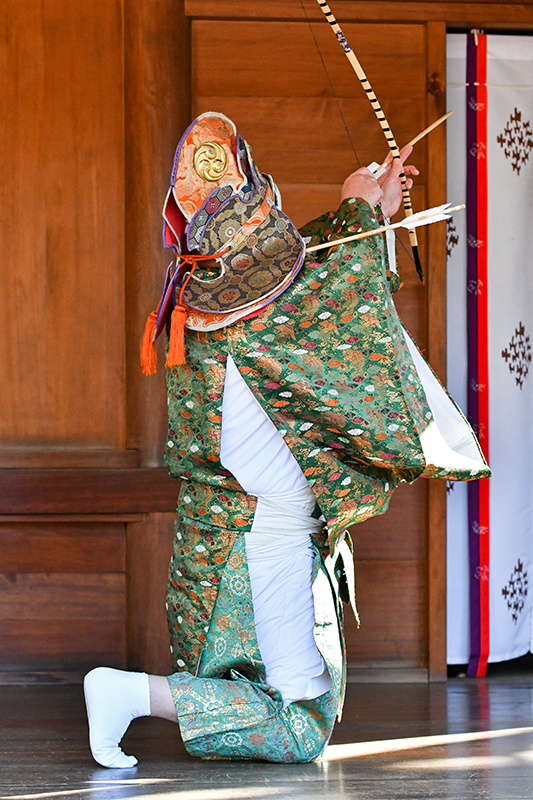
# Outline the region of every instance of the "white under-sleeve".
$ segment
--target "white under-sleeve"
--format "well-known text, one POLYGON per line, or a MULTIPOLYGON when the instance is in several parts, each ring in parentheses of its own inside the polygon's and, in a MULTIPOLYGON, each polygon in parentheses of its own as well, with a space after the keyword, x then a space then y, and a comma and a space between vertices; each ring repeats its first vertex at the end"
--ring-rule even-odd
POLYGON ((331 678, 314 640, 313 632, 315 620, 312 587, 312 569, 314 554, 310 547, 310 532, 322 530, 323 523, 311 517, 317 503, 299 466, 282 437, 255 398, 238 371, 232 357, 228 356, 222 411, 221 462, 236 478, 247 493, 258 497, 257 507, 251 530, 245 537, 254 609, 255 625, 259 648, 266 670, 266 682, 281 692, 285 706, 295 700, 315 698, 331 687, 331 678))
POLYGON ((324 525, 321 521, 310 517, 316 505, 311 489, 306 486, 293 492, 269 497, 259 496, 251 532, 245 534, 246 549, 253 599, 255 624, 259 647, 266 669, 266 682, 280 691, 287 706, 292 700, 317 698, 331 687, 331 679, 316 645, 313 633, 315 621, 312 588, 312 572, 314 553, 310 548, 310 530, 320 531, 324 525))
POLYGON ((222 408, 222 424, 220 458, 222 465, 230 470, 247 493, 255 496, 286 493, 307 485, 307 481, 281 435, 256 399, 240 374, 231 355, 228 354, 222 408))

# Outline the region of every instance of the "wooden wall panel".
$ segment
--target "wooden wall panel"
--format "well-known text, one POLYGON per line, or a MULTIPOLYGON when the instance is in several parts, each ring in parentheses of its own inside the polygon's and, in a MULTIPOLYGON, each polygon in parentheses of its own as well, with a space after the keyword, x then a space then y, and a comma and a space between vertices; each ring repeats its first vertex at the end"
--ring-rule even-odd
MULTIPOLYGON (((348 171, 358 164, 341 120, 313 35, 319 46, 362 165, 387 154, 386 143, 363 91, 328 26, 323 24, 290 23, 219 21, 196 20, 192 29, 193 73, 193 114, 209 109, 227 112, 253 146, 254 156, 262 169, 271 172, 280 183, 311 183, 310 174, 320 183, 342 183, 348 171), (236 42, 236 47, 228 47, 228 42, 236 42)), ((408 142, 425 115, 426 82, 425 71, 425 25, 360 25, 348 24, 343 27, 349 39, 357 43, 358 51, 386 113, 391 118, 399 144, 408 142), (401 90, 390 74, 401 76, 401 90)))
POLYGON ((46 620, 39 619, 19 620, 0 620, 0 638, 2 645, 0 669, 12 671, 62 671, 87 671, 96 666, 103 665, 119 668, 126 666, 124 617, 120 616, 108 619, 79 617, 74 619, 55 618, 46 620))
POLYGON ((362 663, 391 664, 396 667, 400 664, 409 668, 427 669, 427 614, 424 589, 426 585, 425 561, 396 561, 390 556, 368 562, 356 560, 357 607, 362 621, 359 630, 349 609, 346 615, 346 638, 349 667, 362 663))
POLYGON ((2 317, 0 403, 0 442, 27 448, 61 445, 123 449, 125 444, 124 328, 124 164, 122 3, 118 0, 95 0, 89 4, 31 0, 25 4, 6 2, 1 7, 0 96, 4 110, 1 124, 0 247, 4 266, 0 274, 0 313, 2 317))
POLYGON ((99 618, 124 618, 123 604, 125 591, 123 575, 107 574, 103 575, 68 573, 37 575, 33 574, 3 575, 0 580, 0 619, 12 619, 13 608, 16 608, 17 619, 24 620, 99 618))
POLYGON ((72 521, 68 519, 24 522, 4 521, 0 519, 0 669, 42 669, 69 670, 88 669, 101 663, 120 667, 126 664, 126 543, 124 523, 103 521, 98 522, 72 521))
POLYGON ((20 444, 13 446, 0 446, 0 469, 18 469, 22 470, 37 469, 78 469, 105 468, 109 469, 134 468, 140 466, 140 455, 138 451, 133 449, 124 450, 104 449, 80 446, 74 447, 67 447, 40 445, 24 445, 20 444))
POLYGON ((95 574, 72 573, 51 574, 14 573, 0 574, 0 665, 2 669, 50 669, 63 670, 89 668, 98 664, 100 659, 112 666, 125 666, 126 659, 125 582, 125 573, 95 574))
POLYGON ((0 516, 0 670, 88 670, 100 664, 146 670, 165 674, 171 669, 165 608, 166 579, 172 544, 174 511, 172 503, 167 512, 147 514, 124 514, 113 520, 111 514, 52 515, 0 516))
POLYGON ((349 663, 353 666, 373 662, 420 669, 427 668, 427 572, 426 568, 427 548, 427 483, 420 481, 414 484, 400 486, 393 496, 388 512, 351 528, 354 550, 357 604, 361 619, 361 627, 357 629, 349 609, 346 614, 346 638, 349 663))
POLYGON ((119 523, 63 522, 41 521, 43 522, 0 522, 0 573, 125 573, 125 540, 124 525, 119 523))
POLYGON ((352 527, 350 532, 353 540, 355 562, 367 562, 382 560, 385 554, 397 561, 423 561, 427 551, 426 533, 427 521, 425 515, 419 511, 425 507, 427 487, 427 481, 418 481, 411 485, 401 484, 393 495, 387 512, 352 527))
POLYGON ((159 513, 151 515, 141 522, 132 523, 127 526, 127 566, 128 580, 127 603, 128 612, 127 617, 128 668, 136 670, 143 670, 158 674, 169 674, 171 667, 168 630, 166 619, 165 600, 169 561, 171 556, 174 526, 174 513, 159 513))
MULTIPOLYGON (((315 38, 328 69, 332 66, 335 91, 339 97, 352 97, 362 91, 354 82, 353 71, 347 59, 343 58, 336 39, 322 17, 318 23, 296 22, 251 22, 194 20, 192 34, 192 48, 195 56, 192 80, 193 97, 211 94, 222 97, 230 95, 242 97, 331 97, 332 90, 315 43, 315 38)), ((425 93, 425 24, 396 25, 370 24, 360 25, 349 23, 342 27, 369 76, 379 97, 390 98, 395 96, 395 84, 386 77, 401 71, 402 87, 407 98, 425 93)))

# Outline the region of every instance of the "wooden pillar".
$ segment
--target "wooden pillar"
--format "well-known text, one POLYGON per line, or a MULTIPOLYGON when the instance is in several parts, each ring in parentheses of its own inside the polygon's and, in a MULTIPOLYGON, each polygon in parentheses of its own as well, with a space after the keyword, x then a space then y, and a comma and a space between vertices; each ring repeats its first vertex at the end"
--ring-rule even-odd
MULTIPOLYGON (((428 526, 428 673, 430 681, 446 680, 446 490, 445 481, 429 481, 428 526)), ((428 262, 427 266, 428 300, 427 304, 428 322, 428 359, 441 381, 446 381, 446 226, 442 223, 428 226, 428 262)), ((446 112, 446 26, 444 22, 427 22, 427 119, 428 125, 446 112)), ((446 125, 442 125, 428 137, 428 179, 427 192, 428 206, 433 207, 446 202, 446 125)))
POLYGON ((127 663, 129 669, 146 671, 155 674, 170 675, 171 665, 165 609, 165 596, 168 568, 172 547, 173 525, 174 513, 151 513, 143 521, 128 523, 126 530, 126 637, 127 663))
POLYGON ((181 134, 190 121, 190 23, 183 14, 183 0, 125 0, 125 231, 126 253, 126 330, 127 334, 126 369, 128 392, 127 425, 128 447, 140 450, 141 466, 161 466, 166 424, 163 336, 158 343, 159 368, 157 376, 147 378, 139 372, 139 343, 147 316, 156 306, 159 299, 166 267, 172 256, 163 249, 161 232, 162 224, 161 209, 168 189, 173 155, 181 134))
MULTIPOLYGON (((161 466, 167 424, 164 358, 164 335, 158 342, 158 374, 149 378, 140 373, 139 344, 147 315, 157 306, 167 265, 172 256, 163 249, 161 209, 169 184, 173 155, 181 134, 190 121, 190 23, 183 13, 183 0, 125 0, 125 232, 126 254, 126 370, 128 392, 127 415, 128 447, 139 450, 141 466, 154 467, 161 466)), ((171 548, 174 513, 149 513, 142 522, 128 524, 126 536, 126 627, 128 668, 166 674, 171 670, 165 612, 165 587, 171 548)), ((176 481, 176 499, 180 484, 176 481)))

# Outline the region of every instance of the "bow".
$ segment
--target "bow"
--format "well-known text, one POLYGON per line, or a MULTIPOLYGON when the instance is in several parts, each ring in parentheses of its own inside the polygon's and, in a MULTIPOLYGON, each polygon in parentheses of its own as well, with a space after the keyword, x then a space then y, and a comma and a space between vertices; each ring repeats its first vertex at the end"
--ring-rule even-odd
MULTIPOLYGON (((359 79, 376 115, 388 143, 393 159, 400 159, 400 152, 393 134, 378 100, 359 61, 355 55, 336 19, 325 0, 317 0, 318 3, 359 79)), ((409 229, 409 238, 418 275, 423 281, 423 272, 418 249, 418 242, 415 230, 409 229)), ((413 215, 413 210, 405 174, 402 169, 400 176, 403 203, 406 216, 413 215)))

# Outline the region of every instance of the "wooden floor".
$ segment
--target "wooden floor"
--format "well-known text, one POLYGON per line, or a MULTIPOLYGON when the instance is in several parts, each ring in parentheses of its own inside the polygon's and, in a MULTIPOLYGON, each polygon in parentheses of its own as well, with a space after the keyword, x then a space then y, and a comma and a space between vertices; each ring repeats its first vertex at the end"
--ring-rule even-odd
POLYGON ((124 750, 139 757, 140 765, 131 771, 99 769, 89 754, 81 686, 59 680, 55 685, 34 682, 19 686, 7 677, 0 684, 0 800, 19 798, 50 798, 81 800, 263 800, 320 800, 430 800, 530 800, 533 796, 533 670, 508 673, 501 669, 486 680, 450 679, 447 684, 349 684, 344 719, 336 728, 331 744, 321 762, 307 765, 277 765, 254 762, 202 762, 188 757, 180 743, 176 726, 156 719, 135 720, 124 740, 124 750))

